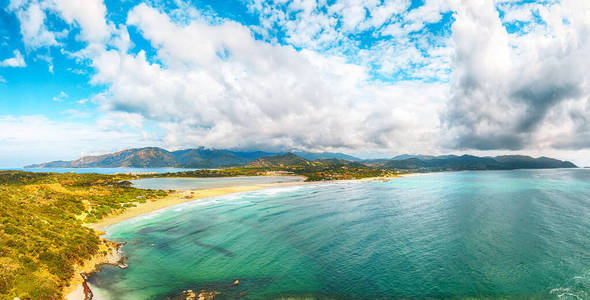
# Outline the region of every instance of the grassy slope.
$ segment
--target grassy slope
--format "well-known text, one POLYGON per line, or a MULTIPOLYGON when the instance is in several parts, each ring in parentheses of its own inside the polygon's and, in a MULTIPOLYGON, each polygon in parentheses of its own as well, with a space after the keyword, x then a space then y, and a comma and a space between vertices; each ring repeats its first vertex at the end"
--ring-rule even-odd
POLYGON ((328 159, 309 161, 291 153, 287 154, 265 157, 256 160, 241 168, 244 170, 257 170, 261 172, 268 171, 288 171, 300 175, 306 176, 307 181, 333 180, 350 179, 357 179, 371 177, 392 176, 396 172, 367 166, 357 162, 353 162, 340 159, 328 159))
POLYGON ((16 295, 22 299, 61 299, 63 288, 74 274, 74 265, 92 257, 96 254, 102 241, 94 231, 82 225, 93 222, 108 214, 123 210, 134 202, 166 196, 165 192, 150 191, 134 189, 121 182, 130 176, 122 176, 87 174, 46 174, 5 171, 0 174, 0 299, 13 299, 16 295))

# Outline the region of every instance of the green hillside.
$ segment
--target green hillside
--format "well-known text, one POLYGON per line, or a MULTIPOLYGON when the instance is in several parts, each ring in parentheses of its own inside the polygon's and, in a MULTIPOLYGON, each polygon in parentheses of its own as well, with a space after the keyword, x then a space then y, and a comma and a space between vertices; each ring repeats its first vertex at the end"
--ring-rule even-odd
POLYGON ((97 254, 101 241, 96 232, 81 224, 97 221, 106 215, 121 211, 137 202, 143 202, 147 199, 155 199, 166 195, 166 192, 134 189, 125 181, 129 176, 86 174, 55 174, 2 171, 0 175, 0 239, 0 299, 12 299, 16 297, 23 299, 61 299, 63 288, 74 274, 74 265, 97 254))

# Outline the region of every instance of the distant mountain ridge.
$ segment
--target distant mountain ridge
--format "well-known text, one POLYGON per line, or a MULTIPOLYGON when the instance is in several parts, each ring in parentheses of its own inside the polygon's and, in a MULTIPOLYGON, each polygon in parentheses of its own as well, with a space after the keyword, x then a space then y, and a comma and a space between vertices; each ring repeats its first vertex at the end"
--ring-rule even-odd
MULTIPOLYGON (((215 168, 245 165, 262 157, 277 155, 283 154, 260 151, 237 151, 214 149, 208 149, 203 147, 191 149, 172 151, 168 151, 158 147, 146 147, 125 150, 114 153, 94 156, 87 156, 71 161, 54 161, 45 163, 28 165, 24 168, 112 168, 125 167, 148 168, 168 167, 191 168, 215 168)), ((352 156, 340 153, 332 153, 296 152, 299 156, 308 160, 325 159, 330 159, 332 158, 359 161, 360 159, 352 156)))
POLYGON ((325 152, 321 153, 306 152, 284 153, 275 153, 260 151, 238 151, 200 148, 171 151, 156 147, 146 147, 120 151, 115 153, 93 156, 87 156, 71 161, 56 161, 26 166, 24 168, 99 168, 108 167, 112 168, 123 167, 149 168, 168 167, 191 168, 219 168, 237 166, 243 166, 249 168, 272 168, 317 166, 318 164, 362 166, 392 170, 445 171, 470 170, 502 170, 525 169, 554 168, 578 168, 574 163, 546 157, 533 158, 528 156, 518 155, 509 155, 493 157, 480 157, 469 155, 458 156, 454 155, 432 156, 428 155, 399 155, 390 159, 381 159, 363 160, 346 154, 325 152))
POLYGON ((460 156, 454 155, 435 156, 423 155, 406 155, 395 156, 390 160, 376 160, 367 164, 377 167, 388 169, 423 170, 428 171, 437 171, 478 170, 503 170, 526 169, 559 168, 577 168, 576 165, 568 161, 563 161, 551 158, 543 157, 536 158, 520 155, 508 155, 493 157, 480 157, 469 155, 464 155, 460 156))

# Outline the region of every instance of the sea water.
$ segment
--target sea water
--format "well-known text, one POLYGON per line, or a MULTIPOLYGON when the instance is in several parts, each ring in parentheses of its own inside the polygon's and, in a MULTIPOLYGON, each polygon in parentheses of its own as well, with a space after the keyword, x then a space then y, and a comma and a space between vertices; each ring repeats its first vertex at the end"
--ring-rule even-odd
POLYGON ((184 290, 215 290, 222 293, 217 299, 329 298, 336 299, 590 299, 590 170, 563 169, 440 173, 399 178, 386 182, 339 182, 247 192, 185 203, 114 225, 107 232, 107 238, 127 243, 122 249, 127 257, 128 269, 107 266, 90 277, 90 283, 99 299, 162 299, 177 297, 184 290))

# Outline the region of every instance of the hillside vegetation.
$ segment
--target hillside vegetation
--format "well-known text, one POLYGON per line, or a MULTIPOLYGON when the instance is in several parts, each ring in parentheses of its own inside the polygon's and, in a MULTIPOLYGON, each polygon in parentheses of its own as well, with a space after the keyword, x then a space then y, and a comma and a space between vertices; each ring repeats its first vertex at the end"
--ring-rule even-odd
POLYGON ((472 170, 503 170, 526 169, 555 168, 576 168, 577 166, 570 162, 545 157, 535 158, 519 155, 512 155, 492 157, 480 157, 468 155, 457 156, 453 155, 439 156, 415 155, 401 155, 389 160, 380 160, 368 163, 370 166, 388 169, 399 169, 427 171, 449 171, 472 170))
POLYGON ((358 179, 370 177, 383 177, 394 176, 400 173, 407 173, 408 171, 389 170, 367 166, 361 163, 340 159, 325 159, 310 161, 291 153, 263 157, 255 160, 248 164, 243 166, 220 169, 198 170, 172 173, 141 175, 143 177, 217 177, 240 176, 281 175, 298 175, 306 177, 306 181, 336 180, 351 179, 358 179))
POLYGON ((220 169, 198 170, 179 173, 159 174, 150 176, 214 177, 235 176, 250 176, 274 174, 289 174, 305 176, 307 181, 358 179, 370 177, 385 177, 414 172, 426 172, 476 170, 502 170, 552 168, 575 168, 576 166, 570 162, 543 157, 535 158, 523 156, 478 157, 469 155, 457 156, 452 155, 442 156, 410 155, 403 155, 388 159, 381 159, 362 161, 354 161, 342 159, 326 159, 308 160, 293 153, 275 155, 261 157, 243 166, 220 169))
POLYGON ((1 171, 0 179, 0 299, 12 299, 16 297, 23 299, 61 299, 63 288, 74 274, 74 266, 96 254, 102 241, 95 231, 81 225, 97 221, 107 214, 116 213, 134 205, 133 202, 141 202, 166 196, 166 192, 134 189, 130 187, 129 182, 123 181, 132 178, 128 176, 87 174, 54 174, 1 171))
POLYGON ((393 176, 399 172, 377 168, 367 166, 361 163, 342 159, 322 159, 310 161, 291 153, 286 154, 260 158, 243 167, 244 170, 255 170, 260 173, 274 171, 281 171, 299 175, 305 176, 307 181, 331 180, 354 179, 358 179, 370 177, 378 177, 393 176))

